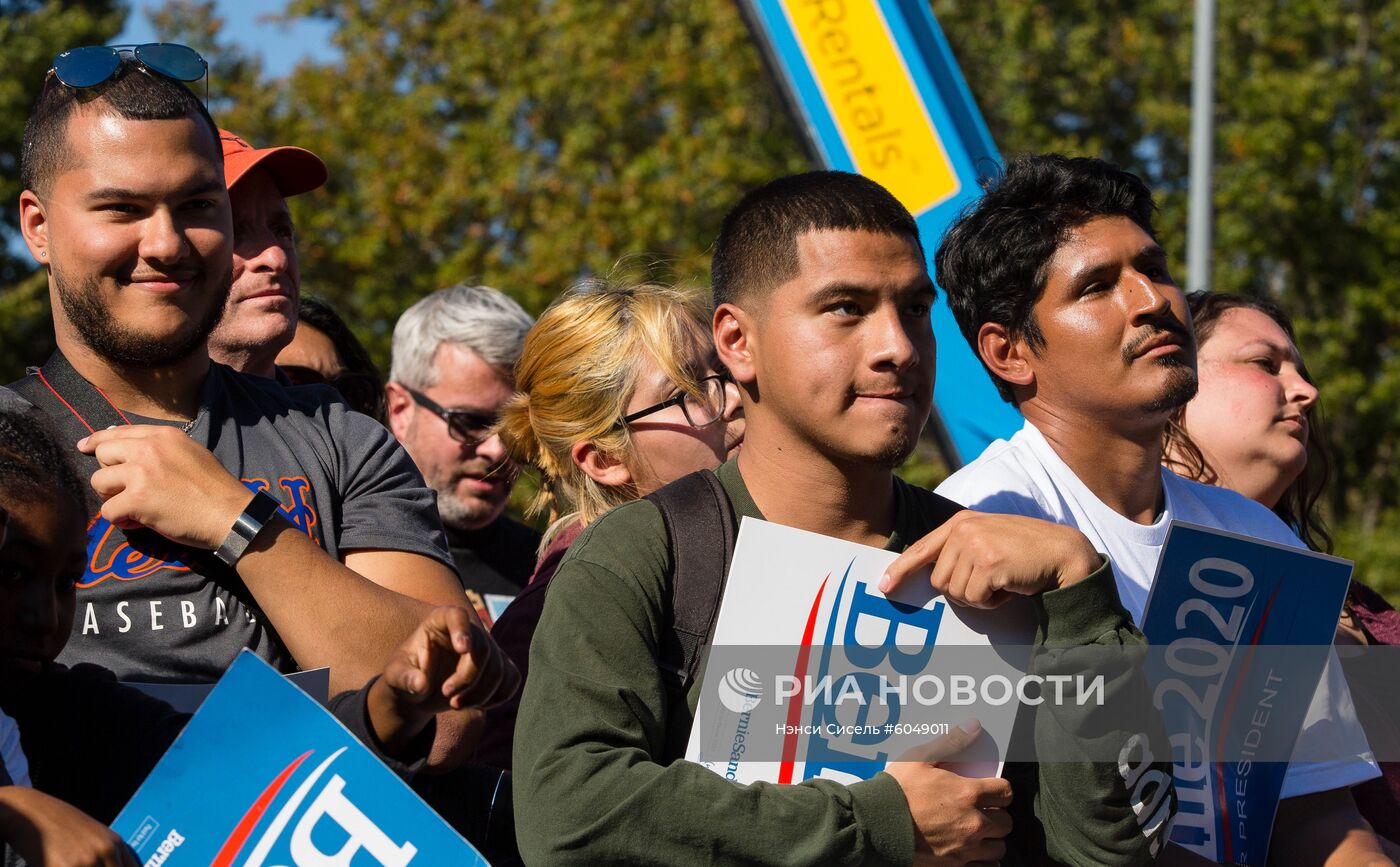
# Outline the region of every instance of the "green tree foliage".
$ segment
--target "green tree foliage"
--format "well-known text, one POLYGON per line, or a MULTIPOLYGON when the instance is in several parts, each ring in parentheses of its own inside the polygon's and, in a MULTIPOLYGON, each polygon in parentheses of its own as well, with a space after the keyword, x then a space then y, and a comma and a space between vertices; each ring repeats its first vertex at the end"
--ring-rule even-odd
POLYGON ((357 311, 370 347, 383 355, 392 321, 412 299, 463 279, 497 284, 537 312, 579 275, 606 271, 627 256, 633 269, 655 277, 700 280, 707 271, 706 251, 722 214, 745 189, 764 179, 808 165, 782 103, 734 6, 725 3, 541 2, 449 4, 372 0, 351 4, 298 0, 292 11, 333 21, 342 62, 329 66, 302 65, 275 89, 252 82, 220 117, 254 142, 295 142, 324 156, 332 174, 327 189, 295 202, 307 285, 357 311))
POLYGON ((127 9, 117 0, 78 2, 23 0, 0 0, 0 55, 6 59, 0 70, 0 201, 5 204, 0 210, 0 374, 6 382, 22 373, 25 364, 44 357, 52 345, 46 283, 20 245, 17 202, 20 191, 19 158, 24 125, 56 53, 64 48, 106 42, 119 31, 127 9))
MULTIPOLYGON (((339 58, 327 64, 304 63, 283 78, 269 78, 252 57, 226 43, 211 0, 173 0, 152 16, 160 34, 198 46, 213 63, 212 108, 223 124, 259 144, 296 143, 317 151, 332 169, 328 188, 294 200, 307 288, 340 302, 382 361, 396 314, 426 292, 462 279, 498 284, 536 312, 572 280, 631 256, 629 267, 651 277, 704 280, 709 245, 723 212, 748 186, 809 164, 798 136, 731 0, 687 3, 565 0, 441 4, 435 0, 293 0, 288 14, 330 21, 339 58)), ((1397 435, 1400 431, 1400 278, 1389 265, 1400 256, 1396 145, 1400 112, 1400 0, 1241 0, 1221 5, 1218 25, 1216 235, 1213 281, 1217 289, 1269 294, 1296 315, 1303 349, 1322 388, 1338 461, 1329 505, 1343 545, 1374 562, 1371 581, 1400 561, 1397 435)), ((933 0, 933 6, 1003 153, 1052 150, 1102 156, 1139 171, 1159 195, 1161 237, 1184 274, 1192 4, 1158 0, 933 0)), ((0 193, 14 201, 18 128, 53 50, 116 32, 117 5, 0 0, 0 39, 11 59, 0 79, 0 193)), ((25 262, 0 261, 0 362, 11 375, 47 341, 46 300, 25 262)), ((934 478, 943 471, 924 461, 910 471, 934 478)), ((12 207, 0 231, 12 231, 12 207)))

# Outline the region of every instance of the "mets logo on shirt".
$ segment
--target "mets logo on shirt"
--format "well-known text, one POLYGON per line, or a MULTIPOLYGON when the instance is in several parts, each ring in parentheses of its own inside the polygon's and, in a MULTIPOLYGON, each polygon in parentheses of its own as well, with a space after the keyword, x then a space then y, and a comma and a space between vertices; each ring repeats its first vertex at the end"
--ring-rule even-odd
MULTIPOLYGON (((95 587, 110 579, 123 582, 136 581, 166 570, 186 573, 191 567, 177 560, 168 560, 135 550, 122 532, 99 514, 88 527, 87 564, 85 574, 76 586, 80 589, 95 587)), ((319 517, 312 503, 310 482, 304 477, 278 477, 275 487, 264 478, 242 478, 242 483, 252 491, 264 492, 280 500, 283 517, 322 546, 319 517)))

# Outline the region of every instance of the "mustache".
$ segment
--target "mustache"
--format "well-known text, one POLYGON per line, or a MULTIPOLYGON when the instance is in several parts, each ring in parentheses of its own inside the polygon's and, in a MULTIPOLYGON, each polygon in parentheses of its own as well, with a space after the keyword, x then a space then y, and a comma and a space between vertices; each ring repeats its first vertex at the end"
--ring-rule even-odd
POLYGON ((1128 344, 1123 347, 1122 354, 1125 363, 1130 363, 1137 355, 1140 349, 1149 341, 1164 333, 1168 333, 1180 340, 1184 346, 1194 347, 1195 342, 1193 333, 1176 320, 1169 318, 1157 318, 1144 326, 1144 331, 1132 339, 1128 344))

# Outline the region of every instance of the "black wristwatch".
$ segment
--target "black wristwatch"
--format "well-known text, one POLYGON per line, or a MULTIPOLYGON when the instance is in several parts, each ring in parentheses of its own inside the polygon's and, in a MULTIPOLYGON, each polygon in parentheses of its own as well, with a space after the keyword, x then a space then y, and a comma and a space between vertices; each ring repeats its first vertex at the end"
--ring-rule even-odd
POLYGON ((235 566, 253 540, 278 511, 280 507, 278 500, 264 492, 257 491, 239 517, 235 521, 229 533, 220 546, 214 551, 214 556, 231 568, 235 566))

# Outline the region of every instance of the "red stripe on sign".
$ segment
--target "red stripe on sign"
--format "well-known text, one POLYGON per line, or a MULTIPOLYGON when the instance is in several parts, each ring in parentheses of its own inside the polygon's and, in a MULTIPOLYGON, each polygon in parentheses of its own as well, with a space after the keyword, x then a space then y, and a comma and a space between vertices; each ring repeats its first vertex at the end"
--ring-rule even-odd
MULTIPOLYGON (((1225 748, 1225 738, 1242 686, 1251 667, 1258 642, 1269 618, 1272 606, 1281 588, 1281 583, 1274 590, 1248 643, 1249 647, 1234 686, 1227 700, 1221 723, 1217 731, 1216 754, 1222 754, 1225 748)), ((1219 825, 1223 854, 1226 862, 1233 861, 1233 843, 1230 831, 1229 800, 1225 785, 1223 763, 1216 762, 1215 769, 1220 820, 1219 825)))
MULTIPOLYGON (((810 609, 799 649, 794 672, 798 682, 798 693, 792 697, 787 723, 790 730, 795 729, 800 722, 802 703, 802 690, 801 685, 809 663, 810 649, 822 597, 830 574, 823 580, 810 609)), ((792 780, 798 736, 794 733, 785 737, 778 781, 782 784, 789 784, 792 780)))
POLYGON ((210 867, 228 867, 236 857, 249 836, 287 781, 301 763, 313 753, 309 750, 296 759, 279 774, 258 797, 240 820, 231 834, 210 863, 210 867))

